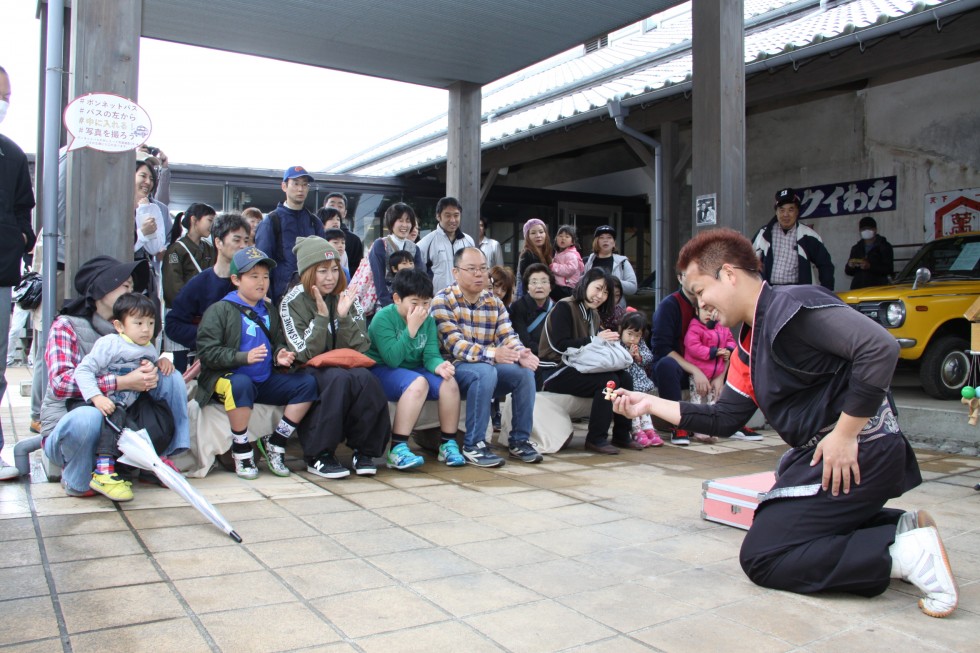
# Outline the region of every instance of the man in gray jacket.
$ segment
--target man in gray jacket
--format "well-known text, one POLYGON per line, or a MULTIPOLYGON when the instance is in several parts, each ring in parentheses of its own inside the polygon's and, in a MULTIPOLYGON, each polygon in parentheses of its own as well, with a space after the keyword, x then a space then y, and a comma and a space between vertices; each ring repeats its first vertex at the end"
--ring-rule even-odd
POLYGON ((455 280, 453 276, 453 260, 456 253, 467 247, 476 247, 473 239, 460 230, 462 206, 456 198, 444 197, 437 202, 436 212, 439 223, 435 229, 424 237, 418 244, 422 261, 427 273, 432 278, 435 291, 437 293, 453 284, 455 280))

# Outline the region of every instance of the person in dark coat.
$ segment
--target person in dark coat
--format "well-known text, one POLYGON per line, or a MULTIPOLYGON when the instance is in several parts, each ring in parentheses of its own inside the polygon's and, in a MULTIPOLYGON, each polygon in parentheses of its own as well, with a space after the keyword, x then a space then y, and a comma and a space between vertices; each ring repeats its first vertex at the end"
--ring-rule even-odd
POLYGON ((720 324, 731 327, 742 324, 725 387, 716 405, 698 405, 618 390, 613 410, 630 418, 648 412, 688 430, 728 437, 759 407, 790 449, 780 458, 774 487, 763 496, 740 552, 741 567, 753 582, 765 587, 800 593, 847 592, 869 597, 884 593, 892 577, 909 581, 924 594, 918 605, 928 616, 945 617, 955 610, 959 595, 945 550, 932 518, 923 511, 908 512, 884 508, 885 503, 922 483, 914 452, 899 428, 889 389, 900 348, 884 327, 866 318, 826 290, 813 285, 772 287, 761 277, 761 266, 749 241, 731 229, 716 229, 700 233, 682 248, 677 265, 689 292, 703 310, 716 310, 720 324))
POLYGON ((852 248, 844 270, 847 275, 853 277, 851 290, 880 285, 886 285, 890 283, 889 277, 894 273, 894 256, 892 246, 885 237, 877 233, 877 225, 875 219, 870 216, 864 216, 859 223, 859 227, 861 239, 852 248))

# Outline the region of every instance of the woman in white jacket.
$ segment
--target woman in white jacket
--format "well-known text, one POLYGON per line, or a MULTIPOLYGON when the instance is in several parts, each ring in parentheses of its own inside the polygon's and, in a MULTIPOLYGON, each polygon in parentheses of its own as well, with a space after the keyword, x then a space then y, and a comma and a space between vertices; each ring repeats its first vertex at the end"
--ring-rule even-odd
POLYGON ((635 272, 627 256, 616 254, 616 230, 611 226, 605 225, 596 228, 593 244, 593 252, 585 262, 585 270, 587 271, 594 267, 602 267, 614 276, 620 279, 623 287, 623 295, 619 302, 621 306, 626 307, 626 296, 636 294, 638 285, 635 272))

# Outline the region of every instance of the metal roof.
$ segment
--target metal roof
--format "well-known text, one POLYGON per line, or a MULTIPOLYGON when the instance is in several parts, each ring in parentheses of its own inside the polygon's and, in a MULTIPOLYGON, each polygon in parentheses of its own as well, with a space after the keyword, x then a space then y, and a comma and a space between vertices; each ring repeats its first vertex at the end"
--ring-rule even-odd
MULTIPOLYGON (((527 137, 561 127, 568 119, 590 113, 602 115, 609 100, 635 98, 655 93, 671 92, 671 87, 691 81, 692 67, 690 1, 636 24, 631 35, 610 41, 609 45, 587 55, 579 48, 483 87, 481 142, 483 148, 493 147, 505 140, 527 137)), ((825 9, 818 0, 745 0, 746 28, 744 50, 747 65, 908 16, 954 0, 844 0, 825 9)), ((391 176, 433 165, 446 159, 447 114, 442 114, 396 137, 328 167, 328 172, 391 176)))
POLYGON ((341 70, 440 88, 459 80, 484 85, 606 32, 640 20, 651 13, 679 4, 681 0, 536 0, 410 0, 363 2, 347 0, 142 0, 142 36, 169 41, 341 70))

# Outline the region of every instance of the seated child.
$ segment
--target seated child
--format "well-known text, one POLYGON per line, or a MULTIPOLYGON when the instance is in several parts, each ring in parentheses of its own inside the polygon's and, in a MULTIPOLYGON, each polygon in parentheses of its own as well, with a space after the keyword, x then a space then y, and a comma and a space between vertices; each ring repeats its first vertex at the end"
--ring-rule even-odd
POLYGON ((626 313, 626 309, 622 303, 623 291, 622 281, 614 275, 610 275, 609 279, 612 285, 613 297, 614 301, 610 310, 607 312, 600 313, 602 328, 618 332, 620 329, 620 324, 626 313))
POLYGON ((584 272, 584 263, 579 251, 575 227, 571 225, 561 225, 558 230, 555 237, 554 248, 555 253, 550 267, 555 277, 557 286, 562 287, 562 295, 570 295, 572 290, 578 282, 584 272))
MULTIPOLYGON (((156 307, 147 296, 135 293, 127 293, 120 296, 113 305, 113 323, 118 333, 102 336, 80 362, 75 371, 75 379, 83 398, 101 411, 105 417, 113 416, 113 424, 126 427, 125 410, 136 402, 142 392, 117 388, 109 397, 101 392, 98 382, 99 377, 110 374, 121 377, 144 365, 157 366, 162 374, 171 375, 175 368, 169 359, 159 357, 152 341, 154 334, 156 307)), ((119 455, 117 431, 104 424, 96 450, 96 466, 89 488, 118 503, 133 500, 130 480, 124 480, 116 473, 115 460, 119 455)), ((187 423, 185 414, 179 424, 181 428, 164 437, 169 443, 156 448, 167 453, 177 453, 186 449, 188 445, 187 423)), ((164 455, 161 459, 176 471, 176 466, 164 455)), ((148 391, 151 396, 157 398, 156 388, 148 391)), ((178 416, 174 414, 176 426, 178 416)))
POLYGON ((286 442, 318 396, 316 380, 310 375, 272 374, 274 366, 290 368, 296 355, 287 348, 277 312, 271 310, 266 294, 270 287, 270 272, 276 263, 254 246, 235 253, 230 267, 232 284, 237 288, 207 309, 198 328, 197 343, 201 368, 196 399, 203 408, 213 399, 222 402, 227 412, 231 428, 231 448, 237 475, 244 479, 255 479, 258 474, 249 440, 248 425, 254 402, 286 406, 283 417, 273 433, 260 438, 257 442, 271 472, 279 476, 287 476, 291 473, 284 463, 286 442))
MULTIPOLYGON (((719 324, 713 317, 713 311, 699 310, 695 307, 697 317, 692 319, 684 339, 684 359, 702 370, 710 383, 710 390, 706 397, 697 392, 692 376, 690 387, 690 402, 700 404, 713 404, 718 399, 724 386, 730 355, 735 349, 735 342, 730 329, 719 324)), ((695 433, 691 436, 696 442, 713 443, 718 441, 718 437, 695 433)))
POLYGON ((392 431, 392 446, 387 457, 388 468, 406 469, 420 466, 425 460, 409 450, 407 442, 426 400, 438 400, 441 437, 438 459, 450 466, 463 466, 465 462, 455 439, 460 413, 460 392, 454 377, 455 369, 451 362, 444 360, 440 352, 436 323, 429 313, 433 292, 432 282, 423 270, 413 268, 397 272, 392 282, 392 303, 378 311, 369 326, 371 345, 367 355, 379 363, 370 369, 382 384, 388 401, 398 401, 392 431))
POLYGON ((393 278, 399 271, 405 269, 413 269, 415 265, 414 257, 411 252, 404 250, 396 250, 388 257, 388 266, 393 278))
MULTIPOLYGON (((634 391, 649 393, 655 391, 655 385, 645 371, 645 367, 652 362, 652 353, 646 343, 648 335, 648 326, 646 320, 642 314, 634 310, 629 310, 619 325, 620 343, 628 349, 633 358, 633 362, 627 370, 632 378, 634 391)), ((658 447, 663 446, 664 442, 655 430, 649 415, 645 414, 632 420, 631 432, 635 440, 645 447, 658 447)))
POLYGON ((339 228, 330 228, 325 230, 324 238, 337 250, 341 257, 341 268, 345 275, 348 282, 350 282, 351 276, 349 269, 349 265, 348 258, 345 252, 346 242, 346 238, 343 230, 339 228))

